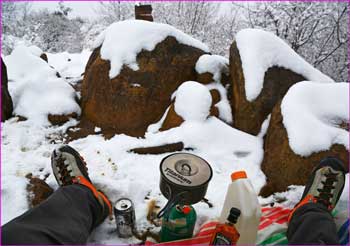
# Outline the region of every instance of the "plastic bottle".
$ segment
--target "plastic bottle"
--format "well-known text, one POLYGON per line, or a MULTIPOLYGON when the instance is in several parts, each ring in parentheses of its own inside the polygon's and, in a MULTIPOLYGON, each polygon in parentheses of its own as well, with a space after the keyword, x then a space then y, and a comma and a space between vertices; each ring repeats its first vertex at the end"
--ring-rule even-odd
POLYGON ((218 223, 215 229, 210 245, 232 245, 236 244, 240 236, 240 235, 235 226, 236 222, 240 215, 240 210, 236 208, 231 208, 230 212, 227 218, 225 223, 218 223))
POLYGON ((160 238, 161 242, 165 242, 183 239, 190 238, 193 236, 193 233, 197 216, 195 210, 192 206, 183 206, 177 205, 172 208, 169 213, 164 216, 162 220, 162 225, 160 233, 160 238))
POLYGON ((220 223, 225 223, 226 219, 229 214, 230 209, 233 207, 237 208, 242 212, 236 224, 236 228, 240 234, 240 237, 237 244, 256 244, 257 233, 261 215, 261 208, 257 196, 256 192, 254 190, 252 185, 248 179, 245 171, 239 171, 231 174, 231 178, 232 182, 229 186, 226 195, 224 204, 219 220, 220 223))

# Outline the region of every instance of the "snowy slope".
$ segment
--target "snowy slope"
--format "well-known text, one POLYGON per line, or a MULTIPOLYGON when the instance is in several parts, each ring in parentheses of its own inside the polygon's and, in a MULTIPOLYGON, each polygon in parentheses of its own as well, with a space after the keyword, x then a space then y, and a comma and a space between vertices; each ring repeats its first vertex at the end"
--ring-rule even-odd
POLYGON ((237 47, 238 47, 241 59, 245 81, 245 89, 247 100, 252 101, 256 99, 260 93, 263 87, 263 82, 265 73, 270 67, 277 66, 289 69, 305 77, 307 80, 321 82, 333 82, 333 80, 316 69, 309 64, 281 39, 273 34, 269 32, 257 29, 243 29, 237 33, 236 38, 237 47))

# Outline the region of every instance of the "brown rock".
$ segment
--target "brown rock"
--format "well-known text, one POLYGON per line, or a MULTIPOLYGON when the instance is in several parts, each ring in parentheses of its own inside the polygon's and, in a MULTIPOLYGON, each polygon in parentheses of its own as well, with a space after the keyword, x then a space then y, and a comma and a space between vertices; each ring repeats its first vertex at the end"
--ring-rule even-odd
POLYGON ((149 125, 160 120, 166 109, 171 103, 171 95, 184 81, 195 80, 196 74, 194 67, 199 57, 205 53, 202 50, 178 43, 174 37, 169 37, 157 45, 153 51, 143 51, 137 55, 137 60, 139 67, 139 71, 134 71, 125 65, 118 76, 111 80, 109 78, 110 62, 100 58, 99 49, 95 50, 88 61, 82 86, 82 117, 101 127, 103 130, 107 130, 114 133, 124 133, 133 136, 143 136, 149 125), (133 86, 138 83, 141 86, 133 86))
POLYGON ((47 53, 42 53, 40 56, 40 58, 47 62, 48 62, 48 58, 46 54, 47 53))
POLYGON ((144 147, 140 148, 135 148, 128 151, 129 152, 131 152, 139 154, 161 154, 171 152, 181 151, 184 149, 184 145, 183 142, 177 142, 177 143, 161 145, 161 146, 144 147))
POLYGON ((210 93, 212 97, 212 105, 214 105, 218 103, 221 99, 221 97, 220 93, 217 89, 213 89, 209 91, 211 92, 210 93))
POLYGON ((52 123, 50 124, 57 125, 61 125, 65 123, 71 119, 72 118, 78 118, 78 117, 77 113, 74 112, 66 115, 55 115, 49 114, 48 116, 48 120, 52 123))
POLYGON ((183 118, 176 113, 174 107, 174 103, 172 103, 167 114, 165 119, 164 120, 161 129, 160 127, 160 131, 165 131, 170 129, 176 127, 180 126, 184 121, 183 118))
POLYGON ((297 82, 305 80, 304 77, 295 73, 290 70, 275 66, 268 69, 265 74, 263 88, 260 94, 254 101, 250 102, 246 99, 245 88, 245 82, 240 55, 235 41, 231 46, 230 51, 230 69, 232 89, 233 91, 231 98, 232 111, 234 126, 239 129, 251 134, 256 135, 259 133, 262 123, 272 111, 276 103, 281 100, 291 86, 297 82))
POLYGON ((213 76, 214 75, 208 72, 204 72, 206 73, 197 74, 197 76, 196 81, 203 84, 209 84, 213 82, 214 82, 213 76))
POLYGON ((267 178, 267 184, 261 189, 260 193, 264 198, 276 192, 285 191, 289 185, 305 185, 312 170, 319 162, 323 158, 330 156, 336 157, 342 160, 348 172, 349 153, 343 145, 333 145, 329 150, 315 153, 307 157, 300 156, 294 153, 290 147, 287 132, 283 124, 283 120, 280 108, 280 103, 275 106, 275 107, 271 116, 270 124, 265 138, 264 149, 264 159, 261 166, 262 171, 264 172, 267 178))
POLYGON ((212 106, 210 110, 210 116, 214 116, 218 118, 219 118, 219 110, 216 106, 212 106))
POLYGON ((95 124, 85 119, 82 119, 77 126, 71 127, 67 129, 67 137, 68 135, 67 142, 69 142, 78 139, 82 138, 95 134, 94 128, 95 130, 95 124))
POLYGON ((8 119, 12 116, 13 108, 12 98, 11 97, 8 90, 8 84, 7 69, 1 57, 1 67, 2 65, 1 74, 1 98, 2 102, 1 115, 1 120, 2 122, 8 119))
POLYGON ((40 179, 36 177, 33 177, 32 174, 28 174, 26 177, 30 180, 28 185, 27 186, 29 204, 33 207, 37 205, 38 205, 44 201, 53 193, 53 189, 43 180, 40 179))

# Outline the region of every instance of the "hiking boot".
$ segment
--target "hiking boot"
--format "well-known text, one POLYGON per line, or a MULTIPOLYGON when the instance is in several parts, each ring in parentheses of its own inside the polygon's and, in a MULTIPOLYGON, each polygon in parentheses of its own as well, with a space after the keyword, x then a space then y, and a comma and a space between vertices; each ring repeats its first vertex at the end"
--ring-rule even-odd
POLYGON ((60 186, 64 186, 76 184, 84 185, 86 187, 90 189, 95 197, 101 205, 103 209, 103 214, 109 213, 111 216, 112 212, 112 207, 110 202, 106 196, 100 191, 98 191, 91 181, 88 174, 88 169, 86 163, 81 155, 74 149, 68 145, 63 145, 53 151, 51 158, 51 164, 53 172, 57 182, 60 186))
POLYGON ((330 213, 336 205, 342 193, 344 187, 345 181, 345 171, 343 163, 339 159, 332 157, 328 157, 323 159, 314 169, 305 187, 301 200, 295 207, 291 213, 289 219, 290 220, 295 210, 304 205, 310 203, 316 203, 324 205, 330 213))

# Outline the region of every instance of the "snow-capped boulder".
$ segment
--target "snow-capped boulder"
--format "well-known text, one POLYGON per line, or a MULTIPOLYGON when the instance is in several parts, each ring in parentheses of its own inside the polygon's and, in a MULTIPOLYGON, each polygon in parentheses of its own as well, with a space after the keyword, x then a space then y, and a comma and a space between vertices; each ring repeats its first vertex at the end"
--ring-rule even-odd
MULTIPOLYGON (((9 90, 13 100, 14 108, 14 114, 20 116, 24 117, 36 124, 43 125, 48 125, 50 122, 49 115, 53 119, 57 118, 56 116, 76 116, 80 115, 80 108, 76 101, 76 95, 74 89, 64 80, 56 77, 56 71, 46 62, 39 56, 43 53, 38 47, 33 46, 29 47, 23 46, 17 46, 9 56, 5 57, 5 61, 7 65, 8 76, 9 80, 9 90)), ((55 122, 51 121, 52 124, 59 124, 63 121, 55 122)))
POLYGON ((210 90, 205 86, 197 82, 193 81, 189 81, 182 84, 178 89, 175 94, 175 102, 170 105, 169 109, 165 112, 165 116, 163 120, 161 120, 161 126, 160 131, 164 131, 172 128, 180 126, 184 121, 202 121, 206 120, 208 116, 212 116, 219 117, 219 109, 214 105, 221 100, 221 97, 219 91, 215 89, 210 90))
POLYGON ((133 136, 143 136, 149 125, 160 120, 165 111, 171 103, 171 95, 183 82, 196 79, 195 65, 199 57, 208 52, 207 46, 169 25, 137 20, 129 20, 112 24, 97 38, 94 50, 86 66, 85 74, 82 86, 82 100, 83 118, 92 122, 105 130, 109 130, 115 133, 123 133, 133 136))
POLYGON ((333 80, 313 67, 302 58, 294 51, 282 40, 273 34, 262 30, 254 29, 245 29, 236 34, 236 41, 231 45, 230 52, 230 71, 233 90, 233 94, 231 103, 233 108, 234 126, 239 129, 254 135, 258 134, 263 122, 272 111, 277 102, 282 99, 285 94, 292 85, 303 80, 308 80, 320 82, 333 82, 333 80))
POLYGON ((205 54, 200 57, 197 62, 195 68, 197 73, 197 77, 196 81, 197 81, 203 84, 208 84, 214 82, 223 83, 221 84, 225 85, 229 83, 229 61, 227 58, 217 55, 213 55, 205 54))
POLYGON ((260 192, 262 196, 267 196, 275 192, 285 191, 289 185, 305 185, 308 178, 314 166, 318 164, 321 159, 328 156, 334 156, 340 158, 343 162, 347 171, 349 160, 349 126, 347 125, 349 121, 349 83, 318 83, 305 81, 292 86, 288 91, 281 103, 277 104, 272 113, 264 145, 264 158, 261 167, 267 178, 267 183, 260 192))
POLYGON ((1 57, 1 67, 2 65, 1 72, 2 77, 1 80, 1 95, 2 104, 1 113, 1 120, 2 122, 8 119, 12 116, 13 108, 12 98, 11 97, 8 90, 8 83, 7 68, 1 57))

